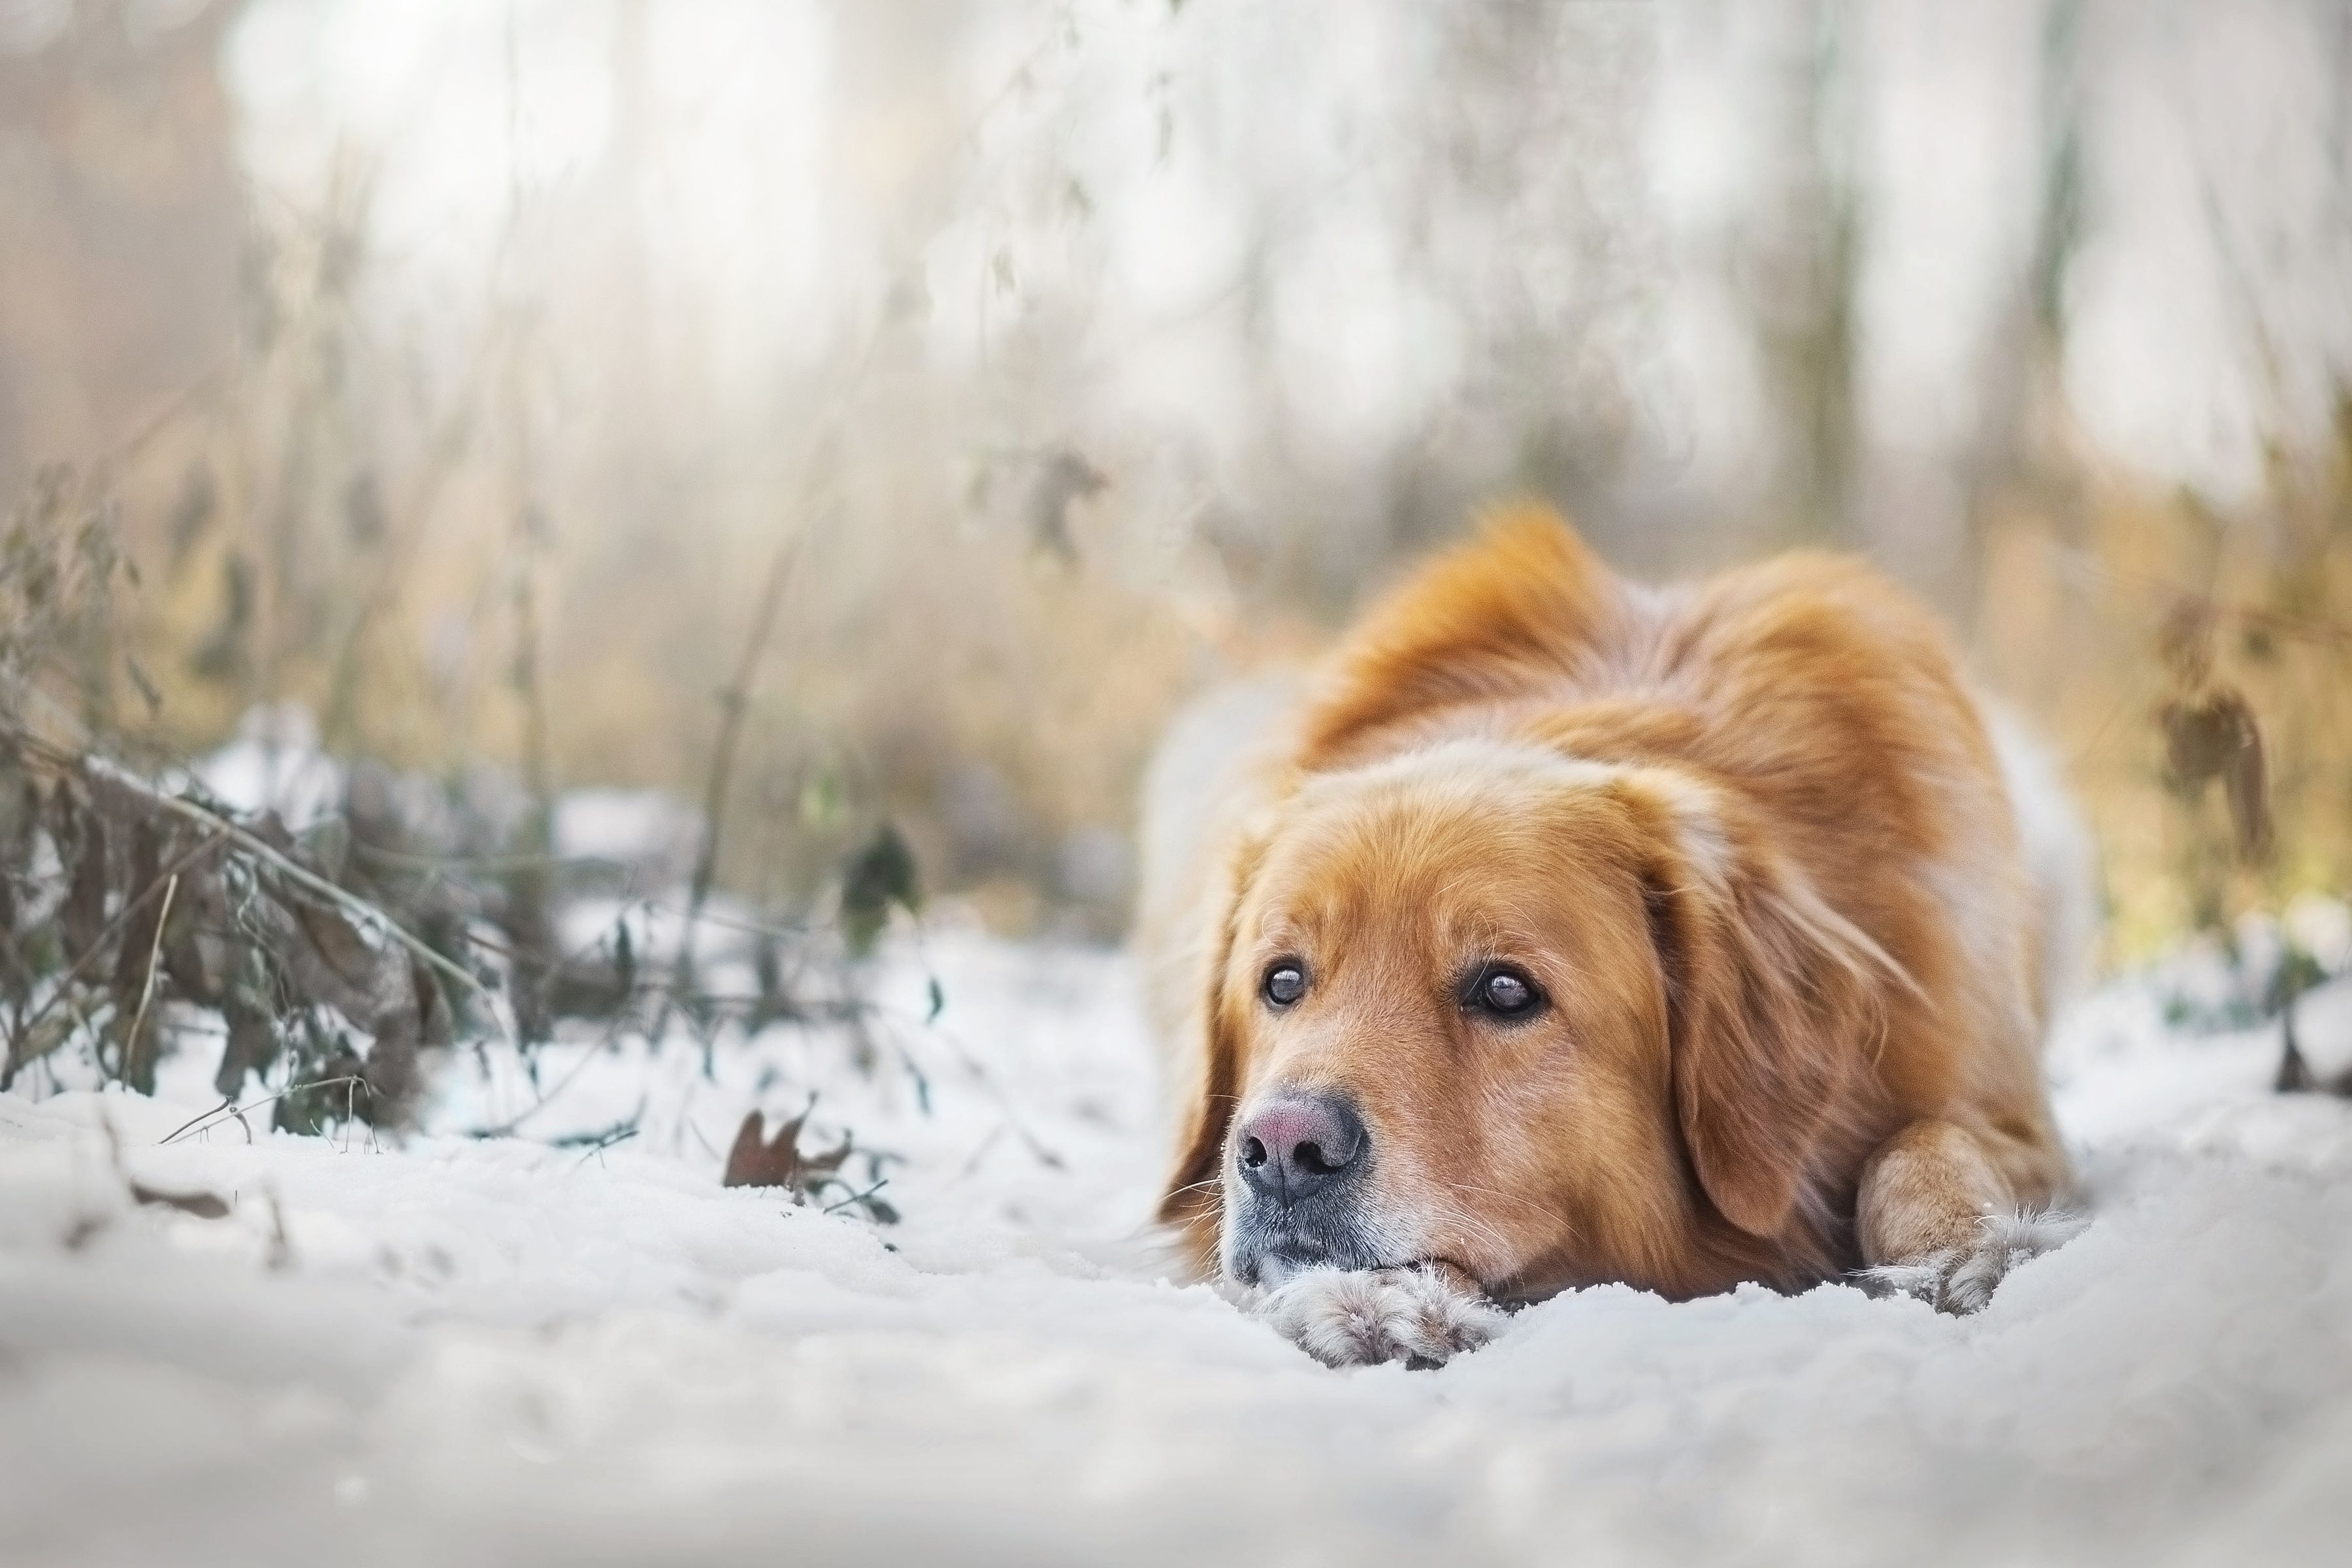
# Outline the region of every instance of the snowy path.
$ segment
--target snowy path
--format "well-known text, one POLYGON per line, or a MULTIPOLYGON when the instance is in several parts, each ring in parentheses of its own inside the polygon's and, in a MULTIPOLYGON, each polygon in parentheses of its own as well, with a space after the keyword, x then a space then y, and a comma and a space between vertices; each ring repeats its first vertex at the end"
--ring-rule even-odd
MULTIPOLYGON (((523 1130, 535 1139, 615 1123, 643 1102, 639 1136, 600 1152, 454 1135, 531 1104, 520 1080, 460 1058, 422 1136, 399 1148, 218 1130, 163 1146, 163 1136, 207 1106, 205 1063, 187 1063, 164 1097, 0 1097, 0 1563, 1230 1563, 1255 1568, 1399 1563, 2342 1562, 2352 1480, 2352 1102, 2268 1094, 2276 1035, 2168 1036, 2146 987, 2117 986, 2080 1010, 2055 1053, 2063 1117, 2099 1194, 2098 1221, 2082 1239, 2012 1275, 1984 1315, 1962 1321, 1841 1288, 1669 1304, 1618 1288, 1580 1292, 1527 1311, 1500 1342, 1439 1373, 1326 1372, 1205 1290, 1160 1284, 1135 1230, 1159 1165, 1150 1068, 1118 960, 962 939, 935 942, 953 1040, 919 1027, 920 978, 909 974, 898 1040, 932 1082, 925 1116, 891 1045, 870 1083, 840 1068, 837 1047, 777 1036, 720 1055, 714 1084, 691 1049, 596 1058, 523 1130), (822 1084, 819 1117, 905 1157, 887 1190, 907 1220, 888 1232, 717 1185, 718 1154, 747 1106, 793 1112, 822 1084), (225 1219, 132 1204, 124 1173, 151 1188, 231 1198, 225 1219)), ((2343 981, 2306 1026, 2352 1034, 2343 981)), ((582 1053, 556 1048, 542 1081, 562 1079, 582 1053)))

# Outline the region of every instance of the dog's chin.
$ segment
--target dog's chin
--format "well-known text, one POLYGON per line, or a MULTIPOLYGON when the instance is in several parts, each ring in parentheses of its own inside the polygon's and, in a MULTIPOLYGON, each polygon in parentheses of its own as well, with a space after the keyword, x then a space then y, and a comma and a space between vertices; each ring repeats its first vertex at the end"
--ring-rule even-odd
POLYGON ((1275 1289, 1309 1268, 1336 1266, 1327 1249, 1294 1247, 1238 1248, 1227 1259, 1224 1271, 1229 1279, 1244 1286, 1275 1289))
POLYGON ((1258 1233, 1245 1227, 1227 1254, 1223 1272, 1235 1283, 1271 1291, 1278 1289, 1308 1269, 1326 1268, 1346 1271, 1370 1271, 1438 1266, 1467 1281, 1475 1276, 1447 1259, 1418 1255, 1392 1255, 1366 1247, 1352 1236, 1332 1237, 1294 1230, 1258 1233))
POLYGON ((1328 1265, 1304 1258, 1294 1253, 1272 1252, 1262 1254, 1244 1266, 1248 1271, 1243 1281, 1270 1291, 1277 1289, 1308 1268, 1328 1265))
POLYGON ((1382 1261, 1350 1236, 1328 1237, 1300 1229, 1274 1230, 1244 1226, 1227 1252, 1223 1271, 1241 1285, 1274 1289, 1307 1268, 1328 1268, 1349 1270, 1384 1267, 1382 1261))
POLYGON ((1335 1268, 1352 1271, 1431 1269, 1441 1271, 1466 1286, 1475 1284, 1484 1289, 1470 1271, 1444 1258, 1427 1257, 1377 1260, 1370 1259, 1338 1261, 1327 1255, 1306 1257, 1296 1251, 1271 1251, 1259 1254, 1245 1262, 1238 1261, 1228 1272, 1237 1282, 1269 1292, 1277 1290, 1310 1268, 1335 1268))

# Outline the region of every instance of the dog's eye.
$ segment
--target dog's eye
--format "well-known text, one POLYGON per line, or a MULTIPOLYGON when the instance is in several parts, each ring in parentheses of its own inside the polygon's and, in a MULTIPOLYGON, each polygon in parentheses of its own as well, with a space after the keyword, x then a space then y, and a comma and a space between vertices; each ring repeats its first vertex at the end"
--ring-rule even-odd
POLYGON ((1262 983, 1262 994, 1268 1004, 1276 1007, 1286 1007, 1297 1002, 1303 994, 1307 987, 1307 979, 1302 967, 1294 961, 1282 961, 1268 969, 1262 983))
POLYGON ((1507 966, 1491 966, 1481 972, 1474 982, 1467 999, 1470 1005, 1498 1018, 1514 1019, 1527 1016, 1538 1008, 1544 1000, 1542 993, 1524 973, 1507 966))

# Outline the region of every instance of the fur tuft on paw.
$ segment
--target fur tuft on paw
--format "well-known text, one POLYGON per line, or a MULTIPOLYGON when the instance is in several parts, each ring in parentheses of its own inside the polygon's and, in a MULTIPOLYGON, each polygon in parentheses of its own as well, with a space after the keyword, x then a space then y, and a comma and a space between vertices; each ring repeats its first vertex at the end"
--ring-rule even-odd
POLYGON ((1875 1295, 1906 1295, 1928 1301, 1940 1310, 1963 1316, 1983 1309, 2009 1271, 2031 1258, 2053 1250, 2080 1235, 2089 1223, 2085 1215, 2059 1211, 1995 1213, 1981 1217, 1978 1237, 1966 1245, 1862 1270, 1855 1281, 1875 1295))
POLYGON ((1487 1342, 1504 1327, 1506 1314, 1486 1299, 1455 1287, 1438 1268, 1421 1267, 1356 1272, 1319 1267, 1304 1270, 1262 1298, 1257 1310, 1279 1331, 1327 1365, 1337 1367, 1402 1361, 1412 1366, 1433 1366, 1487 1342))

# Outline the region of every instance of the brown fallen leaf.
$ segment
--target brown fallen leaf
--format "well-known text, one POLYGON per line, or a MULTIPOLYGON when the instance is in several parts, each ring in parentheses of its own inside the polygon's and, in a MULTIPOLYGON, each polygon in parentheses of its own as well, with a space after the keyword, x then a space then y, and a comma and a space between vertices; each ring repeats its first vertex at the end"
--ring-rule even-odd
POLYGON ((205 1219, 225 1218, 230 1212, 229 1205, 215 1194, 205 1192, 176 1194, 152 1189, 134 1181, 130 1184, 131 1194, 142 1205, 165 1206, 205 1219))
POLYGON ((773 1139, 763 1139, 763 1116, 756 1110, 748 1114, 730 1148, 722 1176, 722 1186, 783 1187, 803 1197, 834 1176, 852 1152, 852 1142, 845 1138, 839 1148, 821 1154, 805 1154, 798 1148, 798 1138, 814 1105, 782 1123, 773 1139))

